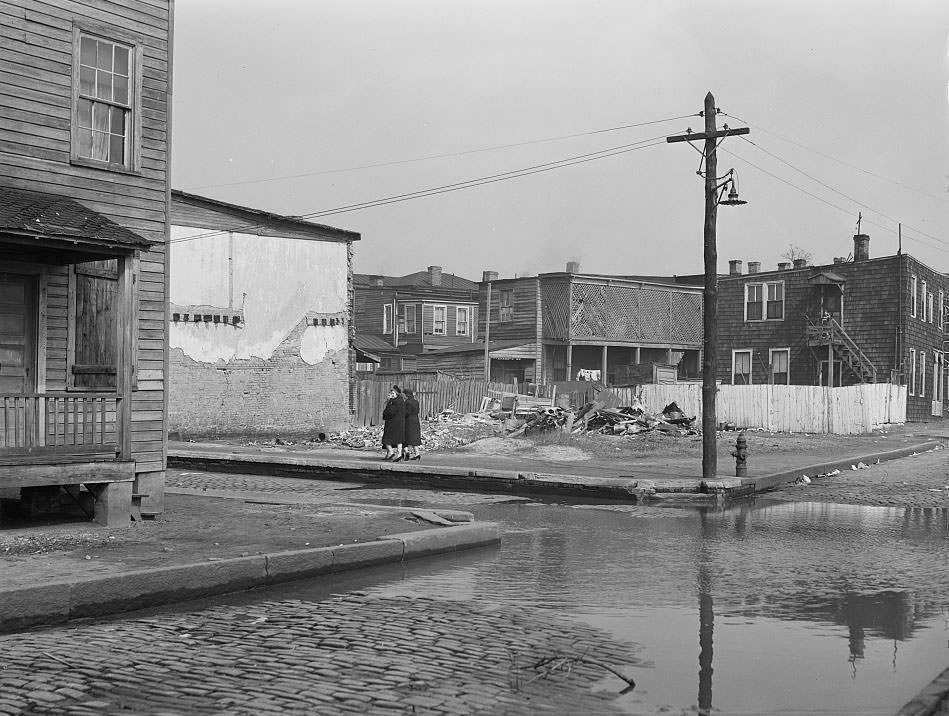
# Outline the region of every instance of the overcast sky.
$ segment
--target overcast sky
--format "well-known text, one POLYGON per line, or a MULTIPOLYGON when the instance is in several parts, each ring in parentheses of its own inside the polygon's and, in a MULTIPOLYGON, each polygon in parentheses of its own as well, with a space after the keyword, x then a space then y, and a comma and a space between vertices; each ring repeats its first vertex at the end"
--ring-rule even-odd
POLYGON ((687 144, 666 144, 663 137, 704 127, 698 113, 709 90, 722 112, 717 123, 751 127, 748 138, 728 137, 719 148, 719 175, 734 167, 745 206, 718 208, 719 271, 727 271, 728 259, 756 260, 769 270, 794 243, 823 264, 850 253, 859 211, 873 257, 896 254, 900 222, 904 249, 940 271, 949 271, 949 3, 944 0, 719 0, 715 2, 629 0, 177 0, 175 24, 172 180, 174 188, 280 214, 303 215, 504 174, 620 147, 634 150, 463 190, 314 218, 317 222, 362 233, 356 248, 356 271, 400 276, 433 264, 476 281, 487 268, 504 277, 559 270, 572 259, 586 272, 617 274, 701 274, 704 204, 698 153, 687 144))

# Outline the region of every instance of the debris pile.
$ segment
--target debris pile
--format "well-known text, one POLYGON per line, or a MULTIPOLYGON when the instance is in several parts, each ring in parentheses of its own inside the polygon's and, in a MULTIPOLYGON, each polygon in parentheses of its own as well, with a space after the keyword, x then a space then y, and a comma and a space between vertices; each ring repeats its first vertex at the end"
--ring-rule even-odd
POLYGON ((523 422, 508 434, 512 436, 557 429, 574 434, 606 434, 630 436, 645 432, 656 431, 666 434, 679 436, 699 434, 694 427, 695 417, 686 417, 675 402, 670 403, 658 414, 649 413, 640 401, 632 406, 609 408, 602 402, 589 403, 578 409, 566 409, 559 407, 535 408, 523 417, 523 422))

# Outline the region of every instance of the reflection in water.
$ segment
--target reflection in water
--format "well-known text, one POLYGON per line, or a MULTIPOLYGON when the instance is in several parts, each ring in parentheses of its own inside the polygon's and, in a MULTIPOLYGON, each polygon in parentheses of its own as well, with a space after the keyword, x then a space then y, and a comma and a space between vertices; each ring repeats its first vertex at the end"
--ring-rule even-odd
POLYGON ((712 581, 708 566, 709 561, 707 553, 711 528, 707 513, 704 509, 700 514, 700 521, 703 540, 700 544, 700 557, 698 566, 699 626, 699 643, 700 647, 699 662, 698 713, 704 716, 711 714, 712 708, 712 695, 714 608, 712 593, 712 581))

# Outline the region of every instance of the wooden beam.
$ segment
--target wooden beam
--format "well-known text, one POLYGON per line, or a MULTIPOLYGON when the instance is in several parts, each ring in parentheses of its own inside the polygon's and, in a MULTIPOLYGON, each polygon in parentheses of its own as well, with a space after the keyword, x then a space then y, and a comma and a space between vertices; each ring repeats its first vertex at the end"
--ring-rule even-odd
MULTIPOLYGON (((710 130, 699 133, 688 133, 684 135, 676 135, 667 137, 667 143, 672 143, 690 141, 713 140, 722 137, 749 134, 751 129, 745 128, 714 130, 710 130)), ((706 123, 707 128, 709 123, 707 118, 706 123)))
POLYGON ((132 255, 125 255, 117 259, 118 273, 116 297, 116 343, 116 392, 120 397, 117 403, 116 428, 120 459, 127 460, 131 458, 132 369, 133 359, 132 351, 134 326, 133 321, 133 297, 134 293, 132 255))
POLYGON ((22 487, 97 483, 127 481, 134 479, 135 462, 130 461, 116 462, 61 463, 34 465, 0 465, 0 487, 22 487))

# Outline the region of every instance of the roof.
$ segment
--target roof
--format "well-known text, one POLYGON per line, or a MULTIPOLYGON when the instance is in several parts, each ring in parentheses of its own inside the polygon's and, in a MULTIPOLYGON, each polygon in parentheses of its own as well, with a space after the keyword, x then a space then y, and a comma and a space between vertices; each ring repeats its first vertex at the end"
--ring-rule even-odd
MULTIPOLYGON (((465 278, 452 274, 441 272, 441 283, 435 287, 431 282, 428 270, 415 272, 401 277, 389 276, 381 276, 383 283, 383 287, 419 287, 461 290, 474 292, 478 291, 478 284, 465 278)), ((371 280, 377 275, 356 273, 352 277, 355 286, 369 287, 373 285, 371 280)))
POLYGON ((399 351, 392 344, 379 337, 370 335, 361 335, 357 334, 354 338, 353 344, 356 349, 363 352, 372 353, 393 353, 399 351))
POLYGON ((132 249, 150 247, 155 243, 125 228, 103 215, 68 197, 49 193, 0 187, 0 232, 55 239, 67 239, 74 243, 99 244, 132 249))
MULTIPOLYGON (((485 348, 484 341, 477 341, 475 342, 440 348, 425 351, 422 355, 441 355, 457 353, 479 352, 483 353, 485 348)), ((490 340, 490 349, 491 352, 533 344, 536 341, 521 339, 508 339, 506 340, 490 340)))
POLYGON ((172 201, 172 220, 177 226, 187 222, 187 218, 180 221, 178 215, 181 205, 196 206, 237 217, 236 220, 245 226, 235 225, 231 229, 221 228, 221 230, 239 232, 243 229, 248 233, 256 233, 252 229, 265 226, 291 227, 319 238, 326 238, 325 234, 330 234, 332 238, 352 241, 361 240, 361 235, 357 232, 351 231, 309 221, 296 216, 287 216, 234 204, 173 189, 171 193, 172 201))
POLYGON ((845 284, 847 280, 840 275, 830 271, 822 271, 812 276, 808 279, 811 284, 819 285, 822 284, 845 284))

